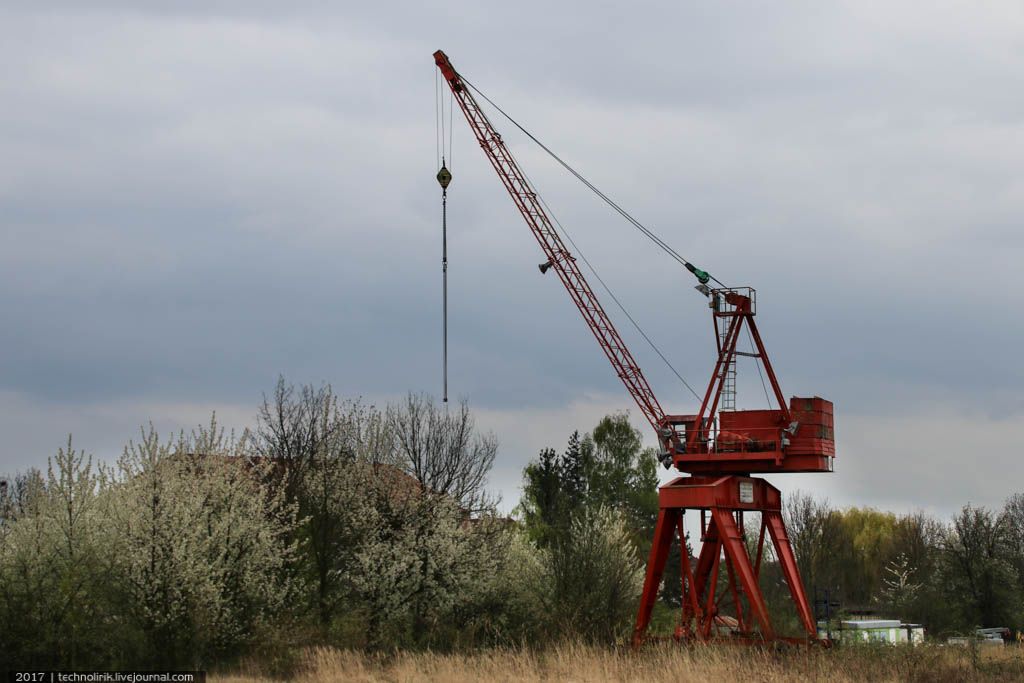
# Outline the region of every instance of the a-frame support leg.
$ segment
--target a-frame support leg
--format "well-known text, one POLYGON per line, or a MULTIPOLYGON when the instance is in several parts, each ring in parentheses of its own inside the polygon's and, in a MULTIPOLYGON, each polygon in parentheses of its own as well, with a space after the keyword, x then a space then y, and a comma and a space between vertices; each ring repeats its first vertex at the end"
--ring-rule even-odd
POLYGON ((775 551, 777 556, 801 621, 809 637, 816 638, 817 632, 813 617, 799 573, 798 567, 785 528, 783 519, 779 511, 764 511, 764 520, 774 545, 775 551))
POLYGON ((637 617, 632 642, 634 648, 639 647, 642 643, 645 631, 649 624, 652 612, 658 596, 664 570, 672 540, 680 517, 680 510, 670 508, 662 508, 659 513, 655 529, 654 539, 648 561, 640 607, 637 617))
POLYGON ((715 518, 712 516, 705 530, 695 572, 695 595, 698 606, 696 615, 697 621, 695 631, 702 640, 710 637, 713 623, 716 613, 715 598, 719 563, 721 552, 721 543, 715 518))
POLYGON ((742 587, 738 585, 736 573, 727 553, 725 561, 727 572, 730 592, 735 612, 735 616, 737 621, 737 629, 740 633, 744 633, 748 630, 746 624, 742 599, 743 592, 742 587))
POLYGON ((643 593, 633 635, 634 648, 642 644, 657 598, 670 547, 678 530, 681 544, 682 598, 680 625, 675 631, 677 639, 705 641, 716 636, 715 622, 718 615, 718 593, 731 592, 739 623, 735 640, 742 642, 780 640, 775 632, 759 582, 769 536, 809 644, 819 642, 814 621, 781 513, 780 492, 762 479, 728 475, 711 477, 683 477, 661 487, 659 494, 659 515, 647 568, 643 593), (702 545, 696 561, 692 562, 686 550, 682 518, 685 510, 700 510, 702 520, 702 545), (738 517, 747 512, 759 512, 761 519, 756 554, 746 546, 738 517), (740 485, 748 482, 753 489, 753 500, 739 500, 740 485), (728 579, 720 592, 718 585, 723 561, 728 579))
POLYGON ((678 524, 678 534, 680 541, 681 571, 681 622, 676 634, 677 639, 690 638, 694 633, 692 623, 700 611, 693 570, 691 565, 683 521, 685 513, 681 511, 678 524))
MULTIPOLYGON (((740 532, 731 511, 717 508, 712 510, 715 522, 720 532, 721 540, 733 570, 743 588, 752 612, 760 627, 762 637, 768 640, 774 639, 774 630, 771 624, 767 608, 740 532)), ((736 609, 742 609, 739 604, 736 609)))

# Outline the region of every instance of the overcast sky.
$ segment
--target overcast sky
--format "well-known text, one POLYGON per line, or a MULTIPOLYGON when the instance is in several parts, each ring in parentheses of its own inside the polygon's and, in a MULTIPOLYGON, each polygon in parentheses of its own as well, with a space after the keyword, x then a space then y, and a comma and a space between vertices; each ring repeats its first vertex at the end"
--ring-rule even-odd
MULTIPOLYGON (((106 459, 150 420, 163 431, 194 425, 216 410, 227 426, 245 428, 280 373, 293 382, 331 383, 339 393, 382 404, 409 391, 440 392, 440 205, 436 180, 434 49, 443 48, 463 74, 685 256, 730 284, 758 288, 758 322, 787 395, 822 395, 836 403, 836 473, 774 477, 777 486, 814 492, 840 504, 949 513, 964 503, 995 505, 1024 488, 1024 229, 1024 6, 1017 2, 909 3, 548 3, 445 3, 207 2, 6 2, 0 17, 0 473, 42 464, 73 433, 78 446, 106 459)), ((652 443, 653 437, 556 279, 539 275, 540 251, 462 120, 455 119, 449 202, 450 393, 469 400, 482 427, 496 432, 502 446, 491 484, 509 507, 517 501, 522 467, 543 446, 561 447, 573 429, 589 430, 604 413, 626 410, 652 443)), ((493 119, 552 208, 600 273, 692 385, 706 384, 714 352, 708 312, 690 277, 495 115, 493 119)), ((667 411, 695 413, 694 399, 619 316, 620 327, 667 411)), ((741 380, 740 407, 765 407, 760 385, 741 380)))

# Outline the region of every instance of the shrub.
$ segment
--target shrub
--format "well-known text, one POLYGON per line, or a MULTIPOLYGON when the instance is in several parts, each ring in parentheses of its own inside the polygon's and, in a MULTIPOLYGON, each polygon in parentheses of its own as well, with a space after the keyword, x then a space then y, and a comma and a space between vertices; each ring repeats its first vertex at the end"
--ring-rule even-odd
POLYGON ((629 530, 623 516, 614 510, 602 507, 595 510, 584 509, 574 517, 568 536, 553 545, 545 556, 547 577, 550 582, 550 594, 547 612, 563 633, 592 641, 614 642, 628 634, 629 623, 634 616, 643 580, 643 569, 630 538, 629 530))

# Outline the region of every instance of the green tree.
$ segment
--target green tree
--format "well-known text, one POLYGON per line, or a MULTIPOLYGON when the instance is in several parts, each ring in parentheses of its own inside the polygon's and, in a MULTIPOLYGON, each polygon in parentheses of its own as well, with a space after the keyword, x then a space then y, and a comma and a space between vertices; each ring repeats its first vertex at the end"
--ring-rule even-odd
POLYGON ((270 462, 250 460, 246 434, 239 440, 227 437, 213 419, 210 425, 165 442, 150 427, 139 442, 130 442, 117 464, 106 524, 105 552, 118 559, 112 577, 119 589, 118 617, 127 620, 140 639, 138 651, 130 653, 132 663, 164 668, 187 666, 199 668, 254 644, 276 618, 282 615, 296 594, 285 570, 295 557, 294 535, 296 528, 294 508, 286 503, 282 491, 263 485, 270 462))
POLYGON ((7 666, 67 668, 102 663, 103 653, 109 652, 113 625, 104 611, 112 556, 103 546, 101 532, 106 512, 102 495, 106 483, 92 463, 91 457, 73 447, 70 436, 67 445, 51 458, 45 475, 35 470, 19 481, 16 499, 8 501, 12 513, 0 526, 0 610, 4 627, 0 627, 0 658, 7 666))
POLYGON ((954 620, 947 596, 943 594, 940 575, 941 546, 945 531, 941 523, 920 511, 898 517, 893 532, 893 548, 897 555, 905 556, 908 568, 913 568, 912 581, 920 586, 909 601, 904 602, 895 616, 924 624, 934 634, 946 633, 954 620))
POLYGON ((521 512, 531 539, 546 548, 553 541, 558 529, 562 528, 566 516, 572 509, 567 503, 560 457, 554 449, 548 448, 541 451, 537 460, 528 464, 524 471, 523 494, 518 508, 521 512))
POLYGON ((508 555, 509 533, 506 525, 495 519, 494 506, 484 487, 498 449, 494 435, 477 431, 467 403, 454 410, 442 408, 426 395, 410 394, 384 412, 385 435, 372 428, 359 457, 359 518, 368 531, 355 547, 358 564, 351 578, 367 645, 375 649, 400 644, 422 647, 446 647, 467 637, 497 638, 507 625, 502 605, 509 592, 495 581, 508 555))
POLYGON ((504 626, 502 603, 513 598, 496 578, 507 575, 506 567, 510 529, 489 515, 469 519, 452 498, 411 486, 403 474, 389 468, 370 469, 364 485, 370 501, 366 514, 371 531, 357 551, 359 565, 352 578, 363 607, 360 620, 365 627, 366 645, 375 649, 401 644, 422 647, 447 647, 460 639, 462 629, 479 632, 482 637, 498 637, 504 626))
POLYGON ((566 450, 559 462, 559 477, 560 495, 566 511, 576 510, 587 501, 589 492, 591 488, 590 481, 592 472, 594 468, 594 442, 588 438, 581 438, 579 431, 574 431, 568 441, 566 450))
POLYGON ((906 554, 901 552, 886 564, 883 570, 881 585, 877 601, 889 610, 894 616, 901 616, 907 608, 913 605, 922 585, 913 581, 917 572, 917 568, 911 564, 906 554))
POLYGON ((581 437, 577 431, 573 433, 563 454, 559 455, 552 449, 543 450, 536 461, 530 463, 524 470, 523 496, 519 508, 531 537, 545 547, 567 532, 572 523, 573 517, 586 509, 605 507, 621 511, 634 545, 646 551, 652 536, 658 510, 656 461, 653 450, 642 448, 641 433, 630 424, 626 413, 603 417, 592 433, 581 437))
POLYGON ((357 493, 352 470, 359 439, 359 427, 373 411, 356 401, 342 401, 329 385, 294 387, 280 377, 271 396, 265 397, 259 409, 253 446, 255 451, 274 465, 266 469, 267 485, 284 492, 285 502, 296 509, 300 522, 292 539, 303 548, 293 569, 313 589, 308 596, 320 626, 327 628, 346 596, 345 576, 354 559, 353 550, 357 546, 361 525, 351 523, 362 519, 354 497, 357 493))
MULTIPOLYGON (((649 549, 658 512, 657 463, 653 449, 643 449, 641 432, 631 425, 625 412, 603 417, 591 434, 572 433, 563 454, 547 448, 524 469, 523 495, 519 508, 530 538, 548 552, 549 561, 560 568, 554 575, 568 576, 574 554, 590 552, 579 536, 581 526, 594 525, 595 516, 614 514, 628 542, 626 550, 635 558, 645 557, 649 549)), ((680 588, 678 547, 673 546, 673 560, 666 570, 664 598, 669 604, 678 604, 680 588)), ((566 580, 556 580, 552 598, 583 609, 581 599, 566 580)), ((585 630, 588 638, 595 634, 589 628, 585 630)), ((635 603, 627 609, 635 611, 635 603)))
POLYGON ((572 635, 588 640, 612 642, 627 635, 629 626, 634 615, 643 580, 643 566, 630 539, 630 531, 624 515, 619 511, 601 506, 584 510, 575 515, 568 534, 557 542, 545 554, 545 564, 548 583, 546 613, 561 636, 572 635))
POLYGON ((825 559, 830 552, 835 552, 832 535, 833 528, 829 524, 832 512, 827 500, 819 501, 806 492, 795 491, 784 498, 783 512, 787 531, 800 574, 806 589, 810 592, 819 587, 833 587, 832 583, 837 577, 824 577, 825 559))
MULTIPOLYGON (((1006 503, 1001 516, 1006 527, 1008 542, 1006 548, 1008 559, 1014 569, 1017 581, 1016 588, 1019 603, 1024 601, 1024 494, 1019 493, 1012 496, 1006 503)), ((1017 630, 1024 630, 1024 614, 1018 612, 1012 624, 1017 630)))
POLYGON ((630 424, 627 414, 619 413, 602 418, 593 431, 594 454, 592 467, 589 473, 589 491, 588 502, 593 505, 602 505, 621 510, 635 540, 644 545, 651 539, 658 512, 657 475, 657 462, 654 449, 643 449, 640 431, 630 424))
POLYGON ((984 508, 967 505, 955 516, 943 542, 944 575, 947 598, 958 610, 960 627, 965 630, 977 626, 989 627, 1002 626, 1012 623, 1018 611, 1019 596, 1016 590, 1016 578, 1008 551, 1010 546, 1009 529, 1005 519, 984 508))

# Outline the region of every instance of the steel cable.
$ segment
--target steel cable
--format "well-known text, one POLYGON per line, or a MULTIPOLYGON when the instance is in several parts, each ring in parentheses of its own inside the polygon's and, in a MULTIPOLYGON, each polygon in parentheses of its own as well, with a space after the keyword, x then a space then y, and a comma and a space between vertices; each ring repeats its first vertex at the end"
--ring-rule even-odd
MULTIPOLYGON (((573 247, 575 251, 601 285, 605 291, 642 337, 661 359, 670 370, 698 401, 702 399, 692 387, 681 375, 667 358, 636 321, 606 283, 572 238, 570 234, 558 220, 544 199, 537 192, 537 197, 559 229, 573 247)), ((531 185, 535 187, 532 181, 524 170, 523 174, 531 185)))
MULTIPOLYGON (((509 115, 460 73, 459 78, 500 113, 512 124, 541 148, 559 164, 600 198, 622 217, 683 266, 693 266, 689 262, 657 235, 650 230, 594 185, 509 115)), ((709 274, 709 277, 723 288, 728 287, 715 277, 709 274)))

